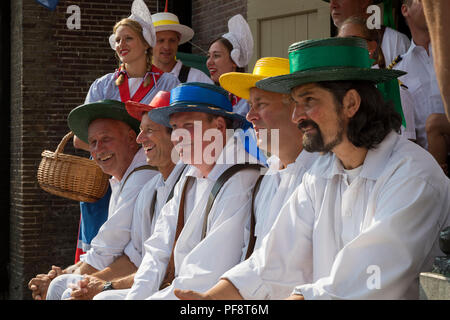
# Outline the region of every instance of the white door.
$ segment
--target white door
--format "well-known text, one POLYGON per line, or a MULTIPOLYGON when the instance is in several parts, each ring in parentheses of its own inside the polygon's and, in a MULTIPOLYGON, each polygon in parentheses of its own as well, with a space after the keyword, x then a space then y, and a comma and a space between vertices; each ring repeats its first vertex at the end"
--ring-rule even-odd
POLYGON ((251 61, 249 64, 248 72, 252 72, 254 64, 258 58, 271 56, 288 58, 288 47, 292 44, 303 40, 312 39, 325 38, 330 36, 330 20, 328 3, 318 0, 248 0, 247 7, 247 18, 254 37, 254 53, 251 61))

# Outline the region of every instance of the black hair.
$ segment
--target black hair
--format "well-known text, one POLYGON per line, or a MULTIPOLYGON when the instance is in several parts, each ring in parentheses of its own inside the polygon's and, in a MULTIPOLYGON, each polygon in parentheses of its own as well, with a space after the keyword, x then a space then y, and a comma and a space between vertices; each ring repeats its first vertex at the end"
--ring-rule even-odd
POLYGON ((330 81, 328 82, 318 82, 317 85, 333 94, 338 109, 342 107, 343 98, 348 91, 352 89, 356 90, 361 98, 361 103, 359 108, 355 115, 349 120, 347 131, 347 138, 357 147, 363 147, 369 149, 376 147, 393 130, 399 134, 402 121, 401 115, 395 110, 394 105, 391 101, 387 102, 383 99, 381 92, 377 89, 374 83, 369 81, 330 81))
MULTIPOLYGON (((211 41, 208 47, 209 48, 210 48, 212 44, 218 41, 222 43, 227 49, 231 60, 231 52, 233 49, 233 47, 230 41, 227 39, 221 36, 211 41)), ((236 71, 234 72, 239 72, 244 73, 245 71, 245 67, 240 67, 236 65, 236 71)), ((234 62, 233 59, 232 61, 234 62)))

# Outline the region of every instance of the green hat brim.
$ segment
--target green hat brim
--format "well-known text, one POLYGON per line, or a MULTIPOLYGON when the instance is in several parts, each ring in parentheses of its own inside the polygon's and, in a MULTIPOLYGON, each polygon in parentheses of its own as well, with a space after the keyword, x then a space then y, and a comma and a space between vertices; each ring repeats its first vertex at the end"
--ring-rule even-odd
POLYGON ((256 87, 268 91, 289 94, 292 88, 303 84, 327 81, 347 81, 351 80, 370 81, 376 83, 380 83, 385 82, 406 74, 406 72, 398 70, 376 69, 355 68, 343 67, 327 67, 327 68, 302 71, 295 72, 290 74, 267 78, 256 82, 256 87))
POLYGON ((88 143, 88 129, 91 122, 97 119, 112 119, 121 121, 127 124, 138 134, 139 130, 140 122, 136 119, 130 116, 127 111, 124 103, 114 100, 104 100, 86 104, 74 108, 68 115, 68 125, 75 135, 83 141, 88 143))

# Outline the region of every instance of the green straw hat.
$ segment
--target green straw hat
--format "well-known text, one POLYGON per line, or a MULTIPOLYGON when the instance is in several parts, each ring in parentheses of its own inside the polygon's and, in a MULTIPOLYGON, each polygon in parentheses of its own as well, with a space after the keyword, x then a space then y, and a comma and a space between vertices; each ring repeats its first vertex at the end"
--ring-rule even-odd
POLYGON ((356 38, 336 38, 338 37, 315 40, 308 40, 292 44, 289 49, 290 74, 267 78, 256 82, 256 87, 269 91, 283 93, 290 93, 291 89, 302 84, 326 81, 359 80, 364 81, 371 81, 375 83, 382 83, 399 77, 407 73, 399 70, 372 69, 366 42, 364 39, 356 38))
POLYGON ((67 119, 69 128, 73 131, 75 135, 83 141, 88 143, 88 128, 91 122, 97 119, 112 119, 121 121, 127 124, 138 134, 139 132, 140 121, 129 115, 123 102, 112 100, 104 100, 86 104, 74 108, 69 114, 67 119))

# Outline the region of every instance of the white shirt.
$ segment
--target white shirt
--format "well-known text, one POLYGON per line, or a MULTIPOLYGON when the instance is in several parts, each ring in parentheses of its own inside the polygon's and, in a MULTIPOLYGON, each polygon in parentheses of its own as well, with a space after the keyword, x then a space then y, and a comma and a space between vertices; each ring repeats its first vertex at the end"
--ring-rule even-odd
POLYGON ((233 107, 233 112, 241 115, 245 118, 250 108, 247 100, 245 99, 240 99, 233 107))
POLYGON ((134 264, 138 267, 141 263, 145 252, 144 245, 145 241, 152 235, 155 225, 161 209, 167 201, 169 195, 179 178, 185 166, 183 163, 179 161, 165 181, 163 177, 160 173, 147 182, 144 186, 137 197, 133 212, 131 227, 131 239, 127 246, 125 247, 124 252, 134 264), (153 217, 152 218, 150 212, 153 205, 154 205, 153 217), (152 203, 156 192, 156 204, 152 203))
MULTIPOLYGON (((228 161, 224 163, 219 160, 206 178, 202 178, 199 170, 192 166, 188 170, 186 175, 195 177, 193 184, 187 189, 185 207, 185 224, 176 244, 174 256, 175 268, 175 278, 170 286, 160 291, 159 287, 165 274, 174 241, 181 195, 186 180, 184 176, 176 186, 173 199, 163 207, 155 227, 154 233, 145 243, 146 254, 135 276, 133 285, 126 299, 177 299, 173 293, 174 288, 189 289, 204 291, 214 285, 218 280, 221 274, 240 262, 241 252, 244 245, 244 228, 250 213, 251 196, 254 184, 260 173, 259 170, 251 170, 247 169, 234 174, 223 186, 215 200, 208 217, 206 238, 201 239, 206 204, 212 187, 221 174, 235 163, 243 163, 238 157, 237 161, 233 161, 236 154, 245 151, 239 139, 232 137, 228 141, 221 155, 225 157, 228 161)), ((252 162, 257 163, 253 158, 252 162)))
POLYGON ((140 148, 120 181, 114 177, 109 180, 112 191, 108 211, 108 218, 98 231, 98 233, 91 242, 91 247, 88 252, 80 256, 80 260, 90 265, 98 270, 102 270, 111 264, 115 259, 123 254, 123 250, 130 240, 131 222, 136 199, 143 186, 156 175, 160 172, 153 170, 141 170, 131 173, 134 169, 147 164, 144 150, 140 148))
POLYGON ((429 115, 433 113, 445 113, 442 99, 440 94, 433 62, 433 57, 431 43, 428 48, 429 56, 423 47, 416 45, 413 40, 409 49, 406 54, 402 56, 404 58, 393 68, 409 72, 398 79, 407 86, 415 104, 414 113, 415 118, 416 136, 417 143, 423 147, 428 149, 428 143, 426 135, 425 126, 426 121, 429 115))
POLYGON ((407 51, 410 46, 411 41, 406 35, 386 26, 381 45, 381 48, 383 52, 385 58, 386 66, 387 66, 398 56, 403 54, 407 51))
MULTIPOLYGON (((260 186, 255 198, 255 234, 256 238, 254 250, 260 247, 262 240, 271 229, 279 213, 281 208, 286 202, 289 197, 300 184, 304 174, 318 157, 318 153, 310 153, 303 149, 298 156, 295 162, 288 164, 285 169, 280 169, 281 163, 279 158, 273 154, 268 160, 269 170, 261 181, 260 186)), ((240 261, 244 261, 246 256, 250 230, 248 224, 246 230, 246 244, 240 261)))
POLYGON ((416 140, 416 134, 415 115, 416 103, 411 92, 406 87, 400 86, 399 90, 403 113, 405 118, 406 128, 402 125, 401 128, 402 135, 411 140, 416 140))
MULTIPOLYGON (((190 66, 190 70, 188 74, 187 81, 185 82, 201 82, 205 83, 214 84, 210 77, 208 77, 205 73, 198 69, 191 67, 190 66)), ((170 73, 174 75, 178 78, 182 65, 183 65, 181 60, 177 60, 177 62, 173 68, 170 73)))
POLYGON ((307 299, 391 299, 418 298, 418 280, 420 271, 430 270, 434 257, 439 254, 438 241, 439 230, 450 222, 450 182, 430 154, 414 143, 392 132, 376 148, 368 151, 360 174, 350 185, 346 185, 346 178, 340 161, 332 154, 321 156, 304 176, 302 183, 295 191, 281 211, 271 231, 264 239, 261 248, 255 251, 251 257, 233 269, 233 274, 226 273, 222 276, 229 279, 238 289, 245 299, 283 299, 290 295, 294 288, 307 299), (374 272, 378 272, 378 281, 372 282, 374 272))

